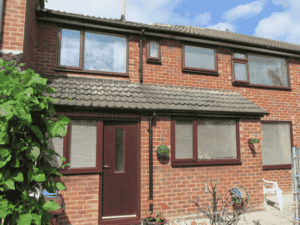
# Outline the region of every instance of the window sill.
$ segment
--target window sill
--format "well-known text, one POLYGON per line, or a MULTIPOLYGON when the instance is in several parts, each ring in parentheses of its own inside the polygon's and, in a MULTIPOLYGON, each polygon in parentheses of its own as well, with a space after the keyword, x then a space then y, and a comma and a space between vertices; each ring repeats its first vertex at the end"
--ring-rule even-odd
POLYGON ((173 161, 171 162, 171 166, 206 166, 223 165, 238 164, 242 164, 241 160, 240 159, 236 159, 226 160, 218 159, 220 160, 207 160, 189 161, 173 161))
POLYGON ((101 75, 110 76, 116 76, 129 77, 129 74, 127 73, 120 73, 100 71, 83 71, 68 69, 61 68, 57 68, 56 67, 55 72, 70 72, 74 73, 89 74, 101 75))
POLYGON ((263 166, 263 170, 267 170, 282 169, 291 169, 292 167, 292 165, 290 164, 283 164, 279 165, 267 165, 263 166))
MULTIPOLYGON (((93 168, 77 168, 67 169, 63 169, 60 167, 59 169, 58 167, 58 172, 62 174, 80 174, 82 173, 83 174, 85 173, 98 174, 103 172, 99 170, 101 169, 93 168)), ((65 168, 67 168, 66 166, 65 168)))
POLYGON ((188 68, 184 68, 183 67, 182 72, 194 73, 199 74, 210 75, 219 76, 219 73, 217 71, 201 70, 188 68))
POLYGON ((149 59, 147 59, 146 62, 149 63, 162 64, 161 60, 149 59))
POLYGON ((283 90, 292 91, 292 88, 288 87, 284 87, 272 86, 265 85, 253 84, 241 82, 233 82, 232 85, 237 86, 252 87, 257 88, 272 89, 283 90))

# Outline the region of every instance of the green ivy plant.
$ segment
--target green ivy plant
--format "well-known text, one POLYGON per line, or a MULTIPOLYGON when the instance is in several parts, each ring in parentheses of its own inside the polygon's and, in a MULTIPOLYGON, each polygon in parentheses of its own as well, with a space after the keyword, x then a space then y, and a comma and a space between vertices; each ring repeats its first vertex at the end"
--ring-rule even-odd
POLYGON ((170 151, 168 146, 164 145, 159 145, 161 146, 158 146, 157 150, 157 154, 158 158, 162 159, 166 159, 169 155, 169 151, 170 151))
MULTIPOLYGON (((58 172, 57 168, 53 168, 46 159, 51 159, 54 154, 60 156, 53 150, 48 148, 48 139, 55 137, 63 138, 66 134, 67 130, 67 125, 71 120, 65 116, 60 115, 55 122, 48 118, 56 114, 53 104, 55 100, 50 97, 43 96, 43 91, 53 94, 55 89, 47 86, 47 79, 41 78, 39 74, 30 69, 22 72, 18 72, 16 62, 7 62, 1 59, 0 66, 3 70, 0 73, 0 218, 4 221, 4 225, 8 224, 13 225, 29 225, 33 224, 44 225, 49 224, 49 219, 54 216, 46 210, 55 211, 61 208, 55 201, 46 201, 41 196, 38 200, 34 197, 30 197, 28 193, 33 190, 39 184, 50 193, 54 193, 58 190, 64 190, 66 187, 60 182, 54 182, 52 177, 56 175, 63 177, 63 175, 58 172), (51 182, 47 181, 47 177, 51 178, 51 182), (44 155, 45 151, 50 155, 44 155)), ((60 166, 63 168, 71 164, 67 163, 60 166)), ((62 162, 67 160, 63 157, 61 157, 62 162)))

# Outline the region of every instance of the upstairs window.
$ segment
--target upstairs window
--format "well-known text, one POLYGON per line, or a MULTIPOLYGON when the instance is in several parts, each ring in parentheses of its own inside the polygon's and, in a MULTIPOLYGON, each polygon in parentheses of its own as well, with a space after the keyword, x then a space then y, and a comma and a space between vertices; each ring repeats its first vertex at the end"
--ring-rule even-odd
POLYGON ((160 40, 150 39, 151 40, 147 40, 147 46, 146 50, 147 54, 147 62, 160 63, 161 63, 161 45, 160 40))
POLYGON ((246 84, 267 87, 289 87, 288 68, 288 60, 284 58, 275 57, 271 56, 267 56, 252 54, 234 52, 232 56, 232 70, 233 82, 237 84, 246 84))
POLYGON ((187 72, 204 73, 209 74, 218 75, 217 56, 217 50, 214 48, 207 47, 203 46, 195 46, 187 45, 183 44, 182 51, 182 56, 183 72, 187 72))
POLYGON ((61 28, 59 34, 59 44, 58 67, 60 69, 64 69, 92 73, 117 74, 123 75, 128 73, 127 69, 128 51, 127 38, 123 35, 119 35, 103 33, 98 33, 90 31, 80 30, 74 30, 61 28))

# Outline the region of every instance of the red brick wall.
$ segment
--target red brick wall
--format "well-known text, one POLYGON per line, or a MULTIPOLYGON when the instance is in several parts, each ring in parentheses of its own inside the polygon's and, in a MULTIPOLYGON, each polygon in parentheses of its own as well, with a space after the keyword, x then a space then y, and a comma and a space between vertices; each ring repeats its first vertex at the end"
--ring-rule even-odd
MULTIPOLYGON (((203 207, 212 196, 204 194, 204 180, 209 177, 218 180, 218 194, 221 194, 229 188, 241 185, 247 188, 251 197, 250 201, 257 208, 263 207, 263 197, 262 178, 278 182, 279 187, 285 192, 291 192, 291 174, 288 169, 266 171, 262 171, 262 156, 261 145, 255 158, 247 143, 247 139, 252 135, 261 139, 261 125, 259 120, 240 120, 240 138, 242 165, 172 168, 169 162, 158 162, 155 151, 158 145, 162 144, 161 137, 161 131, 163 133, 166 145, 170 146, 170 117, 159 117, 155 123, 153 132, 154 186, 154 210, 161 210, 159 203, 164 202, 168 204, 170 208, 165 212, 168 217, 188 214, 195 211, 196 207, 189 201, 201 196, 203 207)), ((144 40, 144 55, 143 72, 144 83, 197 87, 234 90, 269 112, 270 116, 266 116, 261 120, 287 120, 293 122, 293 136, 294 146, 299 146, 299 119, 297 106, 299 102, 298 76, 300 71, 300 60, 291 59, 289 68, 292 87, 292 91, 237 87, 232 86, 230 49, 220 48, 218 53, 219 77, 181 72, 181 46, 179 42, 167 40, 162 40, 162 65, 146 64, 145 59, 145 38, 144 40)), ((84 74, 60 72, 55 71, 57 27, 49 23, 39 23, 38 28, 35 71, 42 74, 67 74, 75 76, 79 76, 84 74)), ((141 126, 142 130, 141 137, 141 180, 142 216, 145 216, 144 212, 149 209, 149 204, 145 202, 149 197, 149 145, 148 120, 142 118, 141 126)), ((131 82, 139 82, 139 37, 129 36, 129 70, 131 82)), ((85 75, 102 78, 128 80, 127 78, 123 78, 100 75, 85 75)))
POLYGON ((37 31, 37 25, 36 21, 35 8, 39 1, 40 0, 27 0, 26 7, 25 27, 24 40, 24 47, 23 49, 24 53, 23 57, 20 62, 22 63, 26 63, 25 67, 21 68, 25 70, 29 68, 34 70, 34 61, 35 47, 37 31))
POLYGON ((64 177, 56 178, 53 180, 56 182, 61 182, 65 185, 66 189, 58 192, 62 195, 65 205, 65 214, 59 215, 58 220, 58 225, 77 224, 97 224, 98 222, 99 186, 99 174, 93 175, 74 175, 70 176, 64 175, 64 177))
POLYGON ((26 4, 26 0, 6 0, 4 6, 3 31, 3 36, 1 41, 0 46, 1 49, 14 50, 18 50, 23 51, 24 32, 25 16, 26 4))

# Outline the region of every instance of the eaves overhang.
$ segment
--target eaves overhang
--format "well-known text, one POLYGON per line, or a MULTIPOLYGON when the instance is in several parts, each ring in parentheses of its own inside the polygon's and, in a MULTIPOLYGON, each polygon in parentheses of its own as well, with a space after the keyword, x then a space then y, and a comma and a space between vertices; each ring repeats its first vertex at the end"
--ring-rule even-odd
POLYGON ((181 41, 187 41, 215 45, 225 47, 257 52, 262 52, 290 57, 300 58, 300 45, 292 44, 284 42, 263 38, 240 34, 231 32, 215 30, 204 28, 187 26, 173 25, 161 25, 157 24, 151 25, 140 23, 126 21, 122 21, 118 19, 110 19, 91 16, 87 16, 79 14, 63 12, 55 10, 43 9, 36 9, 37 20, 41 22, 50 22, 60 24, 65 24, 83 27, 106 29, 114 29, 115 32, 124 32, 130 34, 140 35, 142 29, 145 29, 145 36, 150 36, 176 40, 181 41))

